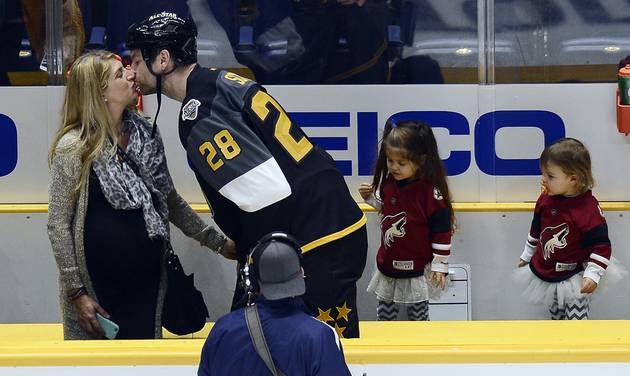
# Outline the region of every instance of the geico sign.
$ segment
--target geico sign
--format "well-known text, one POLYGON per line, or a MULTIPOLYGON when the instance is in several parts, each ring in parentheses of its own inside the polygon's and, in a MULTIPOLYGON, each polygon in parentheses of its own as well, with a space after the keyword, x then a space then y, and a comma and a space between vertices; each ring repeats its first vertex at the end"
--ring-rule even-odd
MULTIPOLYGON (((533 128, 541 130, 544 136, 544 147, 565 135, 565 127, 561 118, 553 112, 537 110, 501 110, 484 114, 477 119, 474 129, 474 158, 479 170, 489 175, 500 176, 540 175, 538 158, 526 159, 501 159, 496 152, 496 132, 503 128, 533 128)), ((358 176, 370 176, 376 156, 378 139, 378 112, 357 112, 357 158, 358 176)), ((396 121, 409 120, 417 120, 426 122, 434 128, 445 128, 449 135, 471 135, 471 129, 468 121, 461 113, 446 111, 408 111, 394 114, 390 118, 396 121)), ((350 127, 350 112, 291 112, 291 116, 301 127, 350 127)), ((452 150, 449 157, 444 161, 449 175, 459 175, 468 170, 472 162, 472 150, 452 150)), ((348 137, 311 137, 314 141, 327 150, 348 150, 348 137)), ((352 161, 338 159, 337 164, 344 175, 352 175, 352 161)))
POLYGON ((0 114, 0 177, 7 175, 13 171, 17 164, 17 130, 14 122, 7 116, 3 114, 0 114))
MULTIPOLYGON (((497 131, 503 128, 533 128, 541 130, 544 136, 544 146, 548 145, 557 139, 565 136, 565 127, 561 118, 556 114, 548 111, 532 110, 509 110, 488 112, 477 119, 474 129, 474 158, 479 170, 489 175, 506 176, 540 175, 538 158, 528 159, 504 159, 497 156, 495 139, 497 131)), ((378 140, 380 136, 378 126, 378 112, 357 112, 357 156, 355 160, 336 160, 337 166, 347 176, 352 175, 353 165, 356 160, 358 176, 370 176, 376 156, 378 140)), ((426 122, 434 128, 445 128, 449 135, 471 135, 471 129, 468 121, 462 114, 448 111, 408 111, 394 114, 390 117, 396 121, 409 120, 417 120, 426 122)), ((14 122, 7 115, 0 114, 0 177, 10 174, 17 166, 18 154, 17 130, 14 122)), ((301 126, 307 129, 311 127, 350 127, 350 112, 291 112, 291 117, 301 126)), ((449 175, 459 175, 468 170, 472 163, 472 150, 452 150, 448 158, 444 160, 449 175)), ((312 140, 325 149, 332 151, 348 150, 348 137, 311 137, 312 140)))

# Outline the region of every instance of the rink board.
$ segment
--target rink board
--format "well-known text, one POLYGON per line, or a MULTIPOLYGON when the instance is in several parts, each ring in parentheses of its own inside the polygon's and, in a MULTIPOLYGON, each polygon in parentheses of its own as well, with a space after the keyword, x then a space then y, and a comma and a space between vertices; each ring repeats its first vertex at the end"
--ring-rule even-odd
MULTIPOLYGON (((468 374, 503 375, 507 372, 514 376, 536 373, 541 376, 569 372, 573 375, 591 375, 595 372, 606 374, 627 374, 630 370, 630 320, 567 322, 535 321, 422 322, 361 323, 362 339, 342 339, 347 361, 353 375, 383 376, 414 374, 435 370, 447 375, 454 375, 464 371, 468 374)), ((83 374, 102 375, 115 373, 119 376, 134 375, 195 375, 202 345, 212 324, 208 324, 204 330, 187 338, 173 336, 167 333, 164 340, 134 341, 62 341, 60 324, 0 324, 0 375, 79 375, 83 374)))

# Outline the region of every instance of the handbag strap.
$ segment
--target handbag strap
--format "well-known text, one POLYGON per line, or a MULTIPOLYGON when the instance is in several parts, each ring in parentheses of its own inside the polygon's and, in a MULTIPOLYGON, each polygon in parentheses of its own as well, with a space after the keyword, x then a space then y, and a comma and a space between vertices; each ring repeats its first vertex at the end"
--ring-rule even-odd
POLYGON ((116 148, 116 152, 119 158, 126 163, 127 163, 134 173, 142 180, 143 180, 140 170, 140 168, 135 161, 133 161, 126 152, 119 146, 121 145, 116 145, 117 149, 116 148))
MULTIPOLYGON (((141 172, 141 167, 132 159, 129 156, 119 145, 115 145, 117 146, 116 152, 119 158, 129 166, 135 174, 143 183, 146 187, 151 196, 152 202, 155 208, 159 213, 159 202, 155 194, 151 189, 145 180, 141 172)), ((150 174, 146 174, 151 181, 151 185, 155 186, 155 182, 150 174)))
POLYGON ((285 376, 275 365, 271 356, 262 328, 256 304, 245 307, 245 315, 247 327, 255 348, 257 352, 273 375, 276 376, 285 376))

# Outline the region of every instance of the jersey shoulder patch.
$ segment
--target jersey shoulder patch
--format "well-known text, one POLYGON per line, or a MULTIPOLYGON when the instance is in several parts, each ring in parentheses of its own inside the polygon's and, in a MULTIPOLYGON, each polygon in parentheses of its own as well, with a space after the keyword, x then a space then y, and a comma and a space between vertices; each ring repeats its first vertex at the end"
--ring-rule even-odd
POLYGON ((434 199, 440 201, 438 200, 443 200, 443 196, 440 190, 436 187, 434 187, 433 190, 433 195, 434 199))
POLYGON ((190 120, 194 120, 197 118, 198 114, 198 109, 201 104, 202 103, 198 100, 193 98, 194 99, 191 99, 183 106, 182 111, 182 119, 183 121, 190 120))

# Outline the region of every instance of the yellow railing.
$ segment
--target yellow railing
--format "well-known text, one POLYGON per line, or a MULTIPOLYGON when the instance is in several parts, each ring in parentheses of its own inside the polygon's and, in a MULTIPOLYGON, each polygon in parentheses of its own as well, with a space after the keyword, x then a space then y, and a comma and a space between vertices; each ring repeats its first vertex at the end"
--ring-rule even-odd
MULTIPOLYGON (((454 202, 453 207, 456 212, 510 212, 533 211, 535 204, 534 202, 510 202, 496 203, 474 202, 454 202)), ((43 203, 39 204, 35 203, 33 204, 0 204, 0 214, 21 213, 46 213, 48 209, 48 204, 43 203)), ((630 202, 614 202, 601 202, 600 205, 603 211, 630 211, 630 202)), ((191 206, 194 210, 200 213, 209 213, 210 211, 207 205, 203 203, 192 203, 191 206)), ((376 210, 365 203, 358 203, 359 207, 365 212, 373 212, 376 210)))
MULTIPOLYGON (((347 362, 353 364, 502 363, 622 362, 630 362, 630 321, 612 321, 486 321, 462 322, 361 322, 362 339, 342 339, 347 362)), ((204 330, 188 338, 178 338, 167 333, 164 340, 142 341, 62 341, 61 324, 0 324, 0 366, 15 366, 152 365, 194 365, 198 363, 202 345, 212 324, 210 322, 204 330)))

